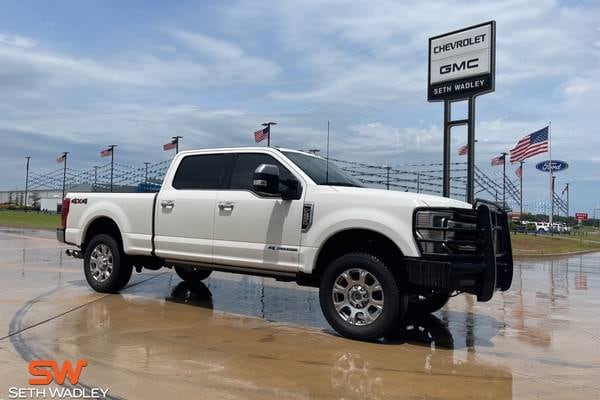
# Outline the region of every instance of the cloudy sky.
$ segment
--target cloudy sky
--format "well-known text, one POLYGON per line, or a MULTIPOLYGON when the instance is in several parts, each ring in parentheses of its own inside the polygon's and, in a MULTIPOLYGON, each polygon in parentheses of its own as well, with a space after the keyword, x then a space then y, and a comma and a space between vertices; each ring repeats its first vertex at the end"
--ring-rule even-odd
MULTIPOLYGON (((462 1, 191 1, 65 1, 43 2, 1 0, 0 5, 0 189, 8 189, 24 185, 24 155, 32 155, 32 170, 40 172, 58 168, 54 160, 61 151, 71 151, 71 166, 82 169, 100 163, 98 152, 107 144, 118 143, 118 160, 131 164, 170 157, 160 147, 171 135, 184 135, 182 148, 252 145, 252 132, 266 119, 280 122, 273 132, 273 144, 296 148, 324 148, 327 119, 333 124, 331 153, 334 157, 374 163, 440 162, 442 153, 442 104, 426 102, 427 37, 493 19, 497 21, 497 73, 496 92, 477 99, 477 165, 490 172, 489 159, 513 146, 519 138, 552 122, 553 157, 570 162, 570 169, 557 175, 557 190, 571 182, 573 211, 592 211, 600 202, 600 3, 593 1, 514 0, 486 2, 462 1)), ((544 200, 548 178, 532 167, 543 155, 526 165, 526 200, 544 200)), ((453 155, 465 141, 465 129, 453 131, 453 155)))

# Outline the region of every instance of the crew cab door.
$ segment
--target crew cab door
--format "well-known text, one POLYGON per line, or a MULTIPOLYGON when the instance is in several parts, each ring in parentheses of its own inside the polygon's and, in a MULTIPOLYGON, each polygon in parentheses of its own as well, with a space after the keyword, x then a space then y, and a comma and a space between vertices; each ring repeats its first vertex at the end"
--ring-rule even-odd
POLYGON ((214 246, 214 263, 249 268, 293 272, 297 272, 299 261, 299 251, 301 236, 301 221, 303 200, 284 200, 280 197, 271 197, 263 196, 253 191, 253 173, 260 164, 272 164, 279 167, 281 181, 290 177, 300 181, 284 165, 269 154, 259 153, 238 153, 234 158, 228 188, 218 192, 215 208, 214 246))
POLYGON ((218 192, 222 187, 226 165, 231 156, 224 154, 196 154, 183 157, 169 183, 167 178, 157 198, 155 214, 156 218, 155 227, 155 251, 157 256, 168 259, 195 261, 203 263, 211 263, 213 258, 214 211, 218 192))

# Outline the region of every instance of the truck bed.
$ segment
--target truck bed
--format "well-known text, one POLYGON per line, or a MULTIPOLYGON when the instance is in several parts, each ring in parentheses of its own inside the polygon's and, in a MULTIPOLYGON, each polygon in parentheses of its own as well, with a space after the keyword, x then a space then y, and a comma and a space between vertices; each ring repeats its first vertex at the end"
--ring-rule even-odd
POLYGON ((116 222, 121 233, 125 252, 130 255, 150 255, 152 251, 153 210, 156 193, 68 193, 67 197, 71 199, 69 212, 68 223, 65 233, 65 239, 67 243, 80 246, 83 240, 83 236, 88 224, 92 223, 98 218, 107 217, 116 222))

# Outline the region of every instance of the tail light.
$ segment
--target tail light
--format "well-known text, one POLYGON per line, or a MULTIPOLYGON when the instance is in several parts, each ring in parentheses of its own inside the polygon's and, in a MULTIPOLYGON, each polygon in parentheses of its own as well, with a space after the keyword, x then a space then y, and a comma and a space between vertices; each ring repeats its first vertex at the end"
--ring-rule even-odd
POLYGON ((61 227, 65 229, 66 229, 67 225, 67 219, 69 211, 70 205, 70 198, 65 198, 62 203, 61 214, 61 227))

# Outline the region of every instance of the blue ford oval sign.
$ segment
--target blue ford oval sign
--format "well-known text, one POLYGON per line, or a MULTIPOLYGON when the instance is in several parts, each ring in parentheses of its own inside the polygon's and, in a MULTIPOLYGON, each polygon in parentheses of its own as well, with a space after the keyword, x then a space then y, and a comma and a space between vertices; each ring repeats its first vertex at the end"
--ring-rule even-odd
MULTIPOLYGON (((569 166, 568 163, 560 160, 552 160, 552 171, 555 172, 566 170, 569 166)), ((551 161, 547 160, 539 163, 534 167, 539 170, 545 172, 550 172, 549 166, 551 161)))

